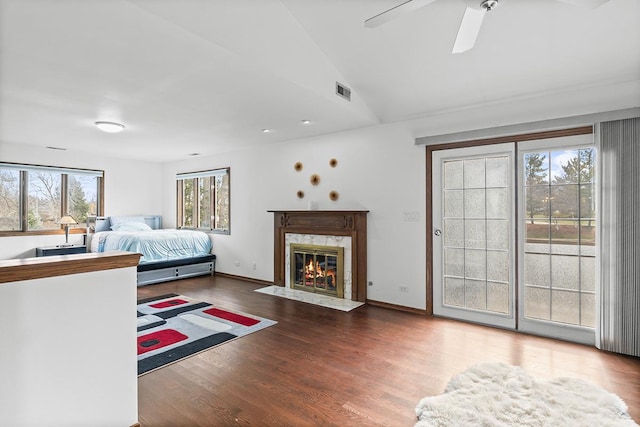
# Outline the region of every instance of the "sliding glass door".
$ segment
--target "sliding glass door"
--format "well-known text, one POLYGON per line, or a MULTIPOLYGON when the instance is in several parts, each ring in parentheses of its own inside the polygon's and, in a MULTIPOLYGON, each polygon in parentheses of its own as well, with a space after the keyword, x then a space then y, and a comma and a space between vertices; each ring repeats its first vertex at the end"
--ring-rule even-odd
POLYGON ((434 314, 482 323, 585 343, 593 343, 596 318, 596 196, 595 192, 596 156, 592 134, 531 141, 432 151, 433 306, 434 314))

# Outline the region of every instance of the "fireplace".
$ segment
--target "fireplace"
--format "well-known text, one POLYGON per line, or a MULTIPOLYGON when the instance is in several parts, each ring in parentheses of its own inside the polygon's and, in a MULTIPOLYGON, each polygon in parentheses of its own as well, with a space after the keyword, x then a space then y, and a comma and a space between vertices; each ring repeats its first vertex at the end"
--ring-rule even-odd
POLYGON ((302 244, 290 244, 289 250, 290 256, 290 273, 291 275, 290 286, 294 289, 323 294, 343 298, 344 294, 344 248, 340 247, 302 244))
MULTIPOLYGON (((292 269, 296 262, 291 253, 291 247, 300 244, 316 246, 327 246, 331 249, 343 253, 342 270, 343 294, 340 298, 349 299, 355 301, 366 302, 367 270, 367 217, 368 211, 332 211, 312 210, 300 211, 269 211, 274 213, 274 284, 300 290, 301 286, 292 286, 291 282, 296 282, 292 269)), ((326 282, 320 281, 321 287, 318 291, 317 281, 313 288, 315 292, 332 295, 323 288, 326 282)), ((333 292, 333 285, 327 285, 326 290, 333 292)), ((336 285, 336 292, 333 296, 339 296, 336 285)), ((312 286, 304 284, 306 290, 312 286)))

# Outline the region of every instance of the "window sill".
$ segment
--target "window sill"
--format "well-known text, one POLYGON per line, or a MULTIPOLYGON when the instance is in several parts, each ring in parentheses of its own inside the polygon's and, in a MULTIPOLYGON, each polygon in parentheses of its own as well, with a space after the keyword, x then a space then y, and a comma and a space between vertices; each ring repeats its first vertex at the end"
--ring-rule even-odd
MULTIPOLYGON (((0 231, 0 237, 30 236, 45 235, 63 235, 65 234, 64 230, 60 229, 56 229, 54 230, 41 230, 19 231, 0 231)), ((82 235, 86 234, 86 228, 69 228, 69 235, 82 235)))

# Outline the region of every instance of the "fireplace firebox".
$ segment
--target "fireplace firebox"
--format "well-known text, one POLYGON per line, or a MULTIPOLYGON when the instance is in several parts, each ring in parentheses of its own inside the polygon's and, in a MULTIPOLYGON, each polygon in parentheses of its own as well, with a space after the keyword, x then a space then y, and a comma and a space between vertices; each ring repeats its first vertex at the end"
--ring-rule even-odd
POLYGON ((340 298, 344 298, 344 248, 340 247, 326 246, 303 244, 291 244, 289 250, 291 259, 290 260, 291 279, 290 284, 292 288, 305 291, 324 294, 334 296, 340 298))

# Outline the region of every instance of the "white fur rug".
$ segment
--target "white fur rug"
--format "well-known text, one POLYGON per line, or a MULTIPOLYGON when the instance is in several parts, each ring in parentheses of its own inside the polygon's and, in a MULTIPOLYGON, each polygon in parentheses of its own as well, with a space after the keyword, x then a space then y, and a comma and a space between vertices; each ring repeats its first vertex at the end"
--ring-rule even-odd
POLYGON ((599 387, 579 379, 561 378, 550 380, 537 380, 519 367, 498 363, 484 363, 473 366, 452 379, 447 386, 443 394, 422 399, 416 408, 416 413, 419 420, 415 427, 452 426, 612 426, 639 426, 628 416, 626 404, 617 396, 599 387))

